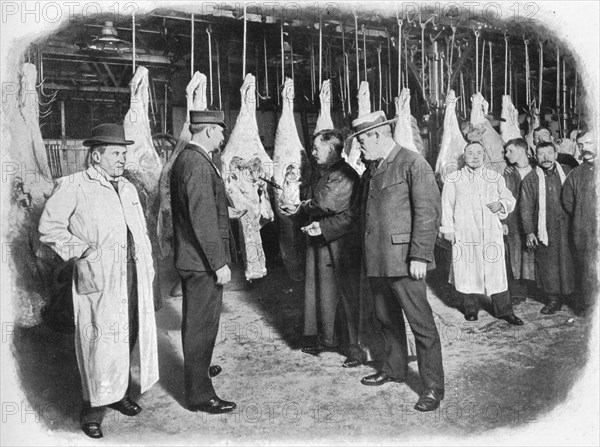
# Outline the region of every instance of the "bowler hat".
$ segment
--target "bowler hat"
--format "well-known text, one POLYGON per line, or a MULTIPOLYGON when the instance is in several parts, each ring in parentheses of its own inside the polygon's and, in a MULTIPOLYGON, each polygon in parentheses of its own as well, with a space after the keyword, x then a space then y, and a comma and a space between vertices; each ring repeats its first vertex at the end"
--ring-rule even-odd
POLYGON ((199 110, 190 110, 190 124, 217 124, 227 128, 223 111, 199 110))
POLYGON ((129 145, 134 144, 134 141, 125 139, 124 129, 122 125, 114 124, 102 124, 92 128, 92 137, 83 141, 83 146, 93 146, 106 144, 119 145, 129 145))
POLYGON ((393 122, 397 119, 395 118, 387 120, 384 112, 380 110, 380 111, 373 112, 359 117, 352 121, 352 125, 354 133, 347 138, 352 138, 376 128, 393 122))

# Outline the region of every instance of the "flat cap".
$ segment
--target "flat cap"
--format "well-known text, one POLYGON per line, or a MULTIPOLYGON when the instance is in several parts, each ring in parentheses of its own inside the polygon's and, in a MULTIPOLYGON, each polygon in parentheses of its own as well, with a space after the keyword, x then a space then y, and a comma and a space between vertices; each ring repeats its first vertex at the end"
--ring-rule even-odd
POLYGON ((227 128, 225 121, 224 112, 220 111, 202 110, 203 111, 195 110, 190 110, 190 124, 217 124, 227 128))

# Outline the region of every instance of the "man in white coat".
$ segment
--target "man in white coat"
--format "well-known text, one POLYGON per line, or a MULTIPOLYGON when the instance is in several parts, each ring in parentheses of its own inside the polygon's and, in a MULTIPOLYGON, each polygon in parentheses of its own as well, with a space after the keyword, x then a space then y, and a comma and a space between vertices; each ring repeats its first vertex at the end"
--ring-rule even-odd
POLYGON ((508 287, 501 219, 505 219, 515 206, 515 199, 507 188, 503 177, 497 172, 484 166, 484 150, 480 143, 470 143, 464 148, 465 167, 454 173, 446 179, 442 193, 442 221, 440 230, 446 239, 452 243, 452 261, 449 281, 462 297, 467 321, 476 321, 479 308, 477 294, 484 294, 490 296, 493 303, 495 317, 502 319, 513 325, 523 325, 522 321, 514 315, 508 287))
POLYGON ((39 224, 40 240, 49 246, 66 261, 75 259, 73 287, 73 301, 75 321, 75 348, 81 378, 84 403, 81 415, 81 427, 85 434, 93 438, 102 438, 101 424, 107 406, 132 417, 141 411, 140 406, 129 398, 130 374, 130 354, 137 340, 139 349, 141 393, 147 391, 158 379, 158 360, 152 284, 154 275, 151 248, 142 207, 135 187, 122 176, 125 166, 127 146, 134 142, 126 140, 122 126, 114 124, 104 124, 92 129, 92 138, 82 143, 90 148, 88 169, 57 180, 55 190, 47 202, 39 224))

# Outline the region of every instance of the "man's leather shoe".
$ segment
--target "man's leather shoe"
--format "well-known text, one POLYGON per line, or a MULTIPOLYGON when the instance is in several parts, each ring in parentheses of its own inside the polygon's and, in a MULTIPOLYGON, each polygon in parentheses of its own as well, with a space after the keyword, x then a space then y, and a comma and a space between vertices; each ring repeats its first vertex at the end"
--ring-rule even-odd
POLYGON ((400 383, 404 382, 404 380, 395 379, 389 376, 385 372, 381 371, 380 372, 364 377, 360 380, 362 384, 368 386, 379 386, 389 382, 393 382, 400 383))
POLYGON ((522 320, 515 315, 513 314, 512 314, 504 316, 498 318, 501 319, 507 322, 512 325, 522 325, 524 324, 522 320))
POLYGON ((237 406, 234 402, 225 401, 216 396, 210 400, 210 401, 194 405, 189 405, 189 410, 195 412, 199 411, 208 413, 213 414, 217 414, 230 412, 234 410, 237 406))
POLYGON ((119 401, 112 404, 108 405, 108 407, 116 410, 125 415, 130 416, 134 416, 140 413, 142 409, 138 404, 132 401, 127 397, 125 397, 119 401))
POLYGON ((362 363, 358 360, 347 358, 342 365, 342 367, 347 368, 352 368, 360 366, 362 363))
POLYGON ((553 314, 560 310, 562 306, 560 302, 550 302, 550 303, 544 306, 540 311, 542 314, 549 315, 553 314))
POLYGON ((419 411, 424 412, 433 411, 439 407, 440 403, 443 398, 443 393, 437 390, 433 389, 428 389, 421 395, 417 403, 414 408, 419 411))
POLYGON ((478 319, 478 315, 475 313, 466 313, 464 317, 466 321, 477 321, 478 319))
POLYGON ((96 422, 90 422, 92 423, 87 423, 82 425, 82 430, 87 436, 91 438, 98 439, 103 437, 103 435, 100 424, 96 422))
POLYGON ((320 353, 325 352, 337 352, 337 348, 324 346, 320 345, 315 345, 311 346, 307 346, 302 348, 301 351, 308 354, 318 356, 320 353))
POLYGON ((213 378, 220 374, 222 371, 222 369, 220 365, 213 365, 209 367, 209 377, 213 378))

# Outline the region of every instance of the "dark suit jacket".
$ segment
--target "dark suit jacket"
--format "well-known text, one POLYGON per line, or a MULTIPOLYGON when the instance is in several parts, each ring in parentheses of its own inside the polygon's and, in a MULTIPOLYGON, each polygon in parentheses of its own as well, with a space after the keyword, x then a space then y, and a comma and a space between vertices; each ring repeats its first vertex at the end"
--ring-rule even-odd
POLYGON ((176 159, 171 170, 170 187, 174 237, 175 267, 182 270, 213 272, 231 262, 229 249, 230 237, 227 199, 224 184, 215 166, 201 147, 189 143, 176 159))
POLYGON ((434 257, 434 246, 441 219, 441 203, 440 194, 433 171, 424 158, 419 154, 396 145, 378 169, 375 161, 364 174, 361 183, 361 224, 366 272, 368 277, 388 277, 407 276, 409 272, 409 261, 414 259, 429 262, 428 270, 435 268, 434 257))

